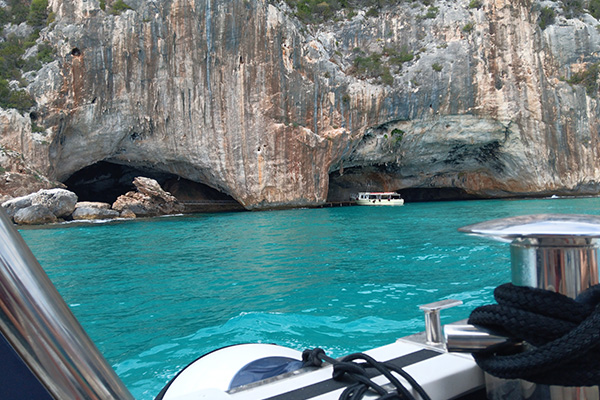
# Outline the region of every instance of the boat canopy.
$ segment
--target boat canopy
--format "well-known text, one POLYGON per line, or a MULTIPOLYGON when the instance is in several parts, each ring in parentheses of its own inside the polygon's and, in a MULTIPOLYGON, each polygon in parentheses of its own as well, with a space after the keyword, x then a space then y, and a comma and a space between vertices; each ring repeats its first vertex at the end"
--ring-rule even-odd
POLYGON ((401 195, 395 192, 359 192, 359 194, 358 198, 361 199, 368 199, 372 200, 385 199, 401 199, 401 195))

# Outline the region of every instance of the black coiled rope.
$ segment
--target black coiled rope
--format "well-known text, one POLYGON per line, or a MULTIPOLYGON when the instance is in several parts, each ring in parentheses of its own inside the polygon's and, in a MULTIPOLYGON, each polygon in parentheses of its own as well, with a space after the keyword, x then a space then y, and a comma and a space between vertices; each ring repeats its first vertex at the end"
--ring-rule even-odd
POLYGON ((357 353, 346 356, 339 360, 328 357, 323 350, 319 348, 304 350, 302 357, 303 359, 303 366, 313 366, 320 367, 324 361, 333 365, 333 379, 340 381, 348 379, 352 382, 343 392, 339 398, 341 400, 361 400, 367 391, 371 390, 379 394, 378 400, 389 400, 393 399, 414 400, 415 398, 391 372, 394 372, 401 376, 410 383, 410 384, 423 400, 430 400, 430 398, 418 383, 407 373, 403 369, 388 363, 377 361, 371 357, 363 353, 357 353), (369 377, 370 376, 369 369, 374 369, 386 377, 391 384, 395 387, 395 391, 389 392, 381 386, 372 381, 369 377))
POLYGON ((507 379, 523 379, 534 383, 567 386, 592 386, 600 384, 600 285, 596 285, 586 290, 576 299, 545 290, 504 284, 495 289, 494 296, 498 304, 475 308, 469 319, 470 324, 482 326, 517 341, 524 341, 528 344, 524 352, 515 352, 509 348, 499 349, 473 354, 478 365, 485 371, 494 376, 507 379))

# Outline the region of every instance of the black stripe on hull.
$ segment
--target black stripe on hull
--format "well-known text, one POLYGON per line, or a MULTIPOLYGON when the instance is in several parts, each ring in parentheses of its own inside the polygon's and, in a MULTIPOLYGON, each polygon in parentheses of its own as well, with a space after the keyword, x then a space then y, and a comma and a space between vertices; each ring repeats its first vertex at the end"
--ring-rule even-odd
MULTIPOLYGON (((312 398, 318 396, 346 387, 351 382, 345 382, 329 379, 271 397, 263 400, 303 400, 312 398)), ((444 354, 440 352, 424 349, 387 361, 386 362, 398 367, 403 368, 434 357, 444 354)), ((369 370, 369 379, 381 375, 377 370, 369 370)))

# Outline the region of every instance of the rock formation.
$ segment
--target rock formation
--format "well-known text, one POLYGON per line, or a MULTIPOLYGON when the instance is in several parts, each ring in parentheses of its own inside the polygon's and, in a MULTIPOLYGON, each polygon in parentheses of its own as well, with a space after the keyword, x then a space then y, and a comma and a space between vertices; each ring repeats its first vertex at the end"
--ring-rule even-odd
POLYGON ((132 182, 137 189, 119 197, 113 205, 101 202, 78 202, 76 194, 64 189, 55 189, 43 190, 24 196, 11 199, 3 202, 2 206, 10 218, 17 224, 24 225, 43 224, 57 222, 63 220, 90 220, 124 218, 148 217, 181 213, 185 211, 184 205, 168 192, 164 191, 155 180, 144 177, 138 177, 132 182))
POLYGON ((410 188, 458 189, 468 196, 494 197, 550 194, 597 194, 600 177, 599 103, 597 87, 591 91, 569 79, 590 69, 598 60, 600 45, 598 21, 585 12, 576 18, 565 18, 562 2, 483 0, 480 7, 470 7, 467 1, 436 0, 432 7, 413 1, 380 9, 377 16, 362 10, 338 16, 325 24, 307 25, 299 21, 286 3, 262 0, 126 1, 131 8, 116 16, 101 8, 97 0, 49 0, 56 21, 41 32, 41 38, 56 47, 58 58, 31 77, 28 88, 38 102, 33 114, 23 117, 12 111, 1 111, 0 144, 2 151, 19 153, 28 168, 43 177, 42 186, 64 181, 83 167, 103 161, 172 174, 205 184, 231 196, 248 209, 314 205, 364 189, 406 190, 410 188), (542 6, 550 6, 558 17, 543 30, 538 23, 542 6), (31 115, 43 132, 31 132, 31 115), (369 70, 371 64, 382 69, 369 70))
MULTIPOLYGON (((74 211, 71 216, 73 220, 99 220, 112 219, 120 217, 121 215, 119 211, 113 210, 111 209, 111 205, 107 203, 97 202, 78 202, 74 211)), ((129 218, 132 216, 128 216, 129 218)))
POLYGON ((146 217, 181 213, 186 210, 183 205, 173 196, 169 193, 163 190, 155 180, 143 177, 136 177, 133 182, 138 191, 131 191, 119 197, 112 206, 112 209, 129 216, 133 213, 136 217, 146 217))
POLYGON ((16 212, 13 218, 14 222, 20 225, 35 225, 51 223, 57 222, 57 218, 48 208, 41 205, 33 205, 28 207, 20 209, 16 212))
POLYGON ((76 194, 64 189, 50 189, 48 190, 42 190, 25 196, 12 199, 2 203, 2 206, 15 223, 20 224, 42 224, 54 222, 69 217, 75 209, 77 201, 76 194))

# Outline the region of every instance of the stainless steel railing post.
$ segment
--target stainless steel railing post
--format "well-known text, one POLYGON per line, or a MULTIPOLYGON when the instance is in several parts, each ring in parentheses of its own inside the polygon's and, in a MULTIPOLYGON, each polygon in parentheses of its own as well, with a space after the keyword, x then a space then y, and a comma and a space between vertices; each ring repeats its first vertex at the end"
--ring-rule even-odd
POLYGON ((2 209, 0 207, 0 330, 16 351, 53 397, 57 399, 105 399, 133 400, 132 396, 80 325, 28 247, 2 209))
MULTIPOLYGON (((482 236, 487 236, 501 241, 510 242, 512 281, 514 285, 534 287, 556 292, 574 298, 585 289, 599 283, 599 273, 600 217, 591 215, 572 215, 546 214, 509 218, 490 221, 461 228, 460 231, 482 236)), ((494 400, 530 399, 535 400, 600 400, 600 387, 570 387, 539 385, 521 380, 503 380, 486 374, 486 383, 488 398, 494 400)), ((481 341, 477 334, 468 333, 468 329, 462 328, 453 333, 447 331, 446 335, 453 336, 449 340, 455 342, 461 337, 466 348, 472 345, 468 343, 472 340, 474 344, 481 341)))

